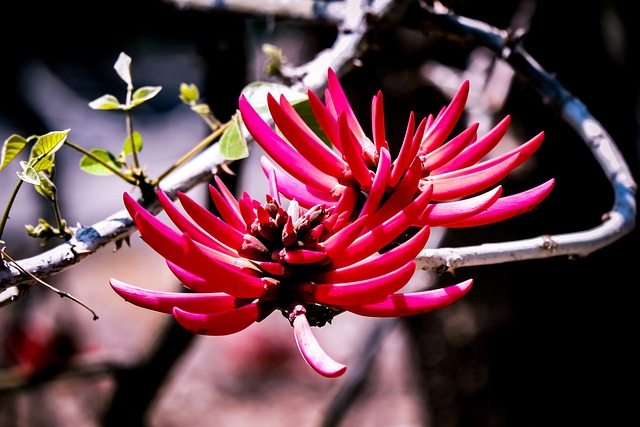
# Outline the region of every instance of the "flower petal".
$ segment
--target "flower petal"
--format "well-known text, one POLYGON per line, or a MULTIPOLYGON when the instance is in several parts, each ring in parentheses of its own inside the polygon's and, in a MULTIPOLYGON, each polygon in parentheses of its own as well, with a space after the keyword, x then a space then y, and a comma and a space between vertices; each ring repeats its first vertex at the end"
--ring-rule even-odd
POLYGON ((430 227, 424 227, 408 240, 395 248, 380 255, 375 254, 368 258, 355 264, 337 269, 321 272, 318 276, 318 281, 323 282, 350 282, 364 280, 368 278, 379 276, 386 274, 401 267, 409 261, 415 258, 426 245, 430 234, 430 227))
POLYGON ((421 143, 420 152, 422 154, 428 153, 442 144, 456 125, 464 110, 469 91, 469 81, 465 80, 445 110, 435 120, 430 127, 426 131, 421 143))
POLYGON ((414 260, 412 260, 399 268, 389 273, 378 276, 372 276, 364 280, 351 282, 326 284, 310 283, 300 285, 299 290, 304 293, 310 292, 314 301, 323 304, 339 306, 348 305, 356 305, 372 303, 380 301, 390 294, 395 292, 405 286, 414 274, 416 265, 414 260))
POLYGON ((196 334, 220 336, 221 335, 230 335, 245 329, 258 320, 260 312, 258 305, 256 302, 224 312, 218 313, 194 313, 175 307, 173 310, 173 315, 180 324, 185 328, 196 334))
POLYGON ((208 233, 218 241, 230 248, 237 248, 241 246, 244 234, 224 221, 213 213, 196 202, 184 193, 178 192, 177 195, 181 204, 189 216, 208 233))
POLYGON ((510 116, 505 116, 497 125, 481 138, 472 143, 453 159, 447 163, 432 171, 439 174, 449 172, 457 169, 461 169, 475 164, 483 158, 497 145, 507 132, 510 122, 510 116))
POLYGON ((293 324, 295 340, 299 350, 304 359, 315 371, 324 376, 330 378, 338 377, 344 374, 347 368, 346 366, 337 362, 327 355, 325 351, 321 348, 312 331, 305 314, 302 313, 295 316, 292 323, 293 324))
POLYGON ((470 279, 459 284, 440 289, 429 290, 420 292, 394 294, 390 295, 382 301, 376 303, 353 306, 343 306, 343 308, 357 315, 373 317, 399 317, 425 313, 431 311, 444 307, 456 301, 468 292, 471 287, 473 281, 470 279))
POLYGON ((174 307, 193 312, 217 312, 227 311, 235 308, 235 298, 225 293, 196 293, 174 292, 158 291, 145 289, 111 278, 109 282, 114 291, 127 301, 141 307, 160 312, 171 314, 174 307))
POLYGON ((267 94, 267 98, 269 109, 274 120, 279 129, 291 145, 295 147, 302 156, 307 159, 313 159, 314 166, 321 171, 337 178, 341 178, 344 174, 346 167, 346 163, 332 151, 325 144, 304 122, 300 123, 301 119, 297 120, 292 115, 298 115, 282 94, 279 104, 271 94, 267 94))
POLYGON ((244 95, 240 95, 239 108, 246 127, 255 140, 273 160, 290 174, 300 181, 306 184, 321 190, 329 192, 338 183, 336 178, 326 174, 317 168, 299 153, 286 141, 279 136, 260 116, 254 109, 244 95))
POLYGON ((443 226, 449 226, 449 224, 471 217, 489 209, 499 198, 502 192, 502 187, 499 186, 494 189, 474 197, 456 201, 430 204, 425 210, 418 220, 418 225, 443 226))
POLYGON ((504 197, 499 199, 486 210, 473 216, 450 223, 446 223, 448 228, 458 228, 484 225, 511 218, 533 209, 550 193, 555 183, 555 179, 551 179, 546 182, 529 190, 513 195, 504 197))

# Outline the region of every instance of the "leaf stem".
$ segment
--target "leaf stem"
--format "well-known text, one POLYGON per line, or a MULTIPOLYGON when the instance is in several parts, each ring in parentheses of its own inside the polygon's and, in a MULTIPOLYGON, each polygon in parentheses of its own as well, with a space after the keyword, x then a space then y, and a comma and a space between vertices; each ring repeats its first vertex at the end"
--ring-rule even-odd
POLYGON ((187 153, 164 172, 155 179, 152 183, 153 186, 157 186, 159 182, 184 163, 191 157, 199 151, 208 145, 222 134, 233 122, 233 120, 229 120, 229 121, 222 125, 215 131, 210 134, 205 138, 196 146, 187 153))
POLYGON ((3 214, 2 220, 0 222, 0 240, 2 237, 3 233, 6 223, 9 218, 9 213, 14 201, 23 182, 21 179, 19 179, 12 193, 6 208, 3 214))
POLYGON ((134 185, 138 185, 138 181, 134 178, 125 174, 119 170, 110 165, 106 163, 101 159, 92 153, 77 145, 67 140, 65 144, 72 148, 89 157, 103 166, 127 182, 134 185))

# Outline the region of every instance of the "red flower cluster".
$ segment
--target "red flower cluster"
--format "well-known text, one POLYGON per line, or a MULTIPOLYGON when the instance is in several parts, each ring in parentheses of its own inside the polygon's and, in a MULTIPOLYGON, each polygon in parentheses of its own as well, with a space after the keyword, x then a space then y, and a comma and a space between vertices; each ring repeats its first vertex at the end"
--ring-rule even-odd
POLYGON ((111 279, 111 287, 126 300, 144 308, 172 314, 187 330, 206 335, 223 335, 237 332, 279 310, 291 323, 300 352, 312 368, 326 377, 342 376, 347 367, 327 356, 313 336, 311 326, 323 326, 345 310, 362 316, 395 317, 423 313, 451 304, 470 290, 471 280, 445 288, 406 293, 400 292, 415 272, 415 257, 426 246, 431 226, 463 227, 499 221, 532 209, 552 190, 554 180, 522 193, 501 198, 501 187, 473 196, 496 183, 532 155, 541 143, 543 134, 505 155, 478 163, 501 140, 509 123, 508 117, 481 139, 476 136, 477 124, 445 142, 464 109, 469 86, 466 82, 450 104, 436 118, 426 117, 417 127, 412 113, 400 154, 392 161, 385 135, 381 92, 373 100, 373 141, 367 137, 357 121, 334 72, 330 70, 324 105, 312 91, 308 95, 315 117, 334 147, 329 147, 305 123, 284 96, 278 102, 269 94, 267 106, 282 136, 272 129, 242 95, 238 104, 247 129, 277 165, 265 157, 261 162, 272 187, 263 204, 245 193, 237 200, 217 176, 209 191, 218 214, 208 211, 184 194, 177 194, 182 210, 160 190, 157 197, 176 228, 161 222, 125 193, 124 203, 145 242, 166 259, 168 267, 190 292, 163 292, 144 289, 111 279), (395 240, 411 230, 411 237, 401 242, 395 240), (286 210, 281 201, 280 194, 289 200, 286 210))

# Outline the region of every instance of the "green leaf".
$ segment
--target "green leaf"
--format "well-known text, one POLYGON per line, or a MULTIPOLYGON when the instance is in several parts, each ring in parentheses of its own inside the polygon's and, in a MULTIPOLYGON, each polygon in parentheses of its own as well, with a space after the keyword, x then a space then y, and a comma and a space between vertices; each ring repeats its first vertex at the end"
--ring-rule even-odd
POLYGON ((16 172, 19 178, 23 181, 29 184, 38 185, 40 184, 40 181, 38 173, 33 167, 29 165, 29 163, 25 161, 21 161, 20 164, 23 170, 22 172, 16 172))
POLYGON ((180 88, 180 98, 184 103, 189 104, 196 103, 200 97, 198 88, 195 84, 191 84, 181 83, 180 88))
POLYGON ((156 96, 161 90, 163 86, 147 86, 139 88, 135 91, 132 98, 132 103, 131 101, 132 106, 136 106, 156 96))
POLYGON ((119 103, 118 99, 114 95, 106 94, 94 100, 89 103, 89 107, 96 110, 110 110, 123 109, 126 107, 119 103))
POLYGON ((51 202, 54 202, 56 198, 56 187, 53 182, 46 174, 42 172, 38 172, 39 180, 40 178, 40 183, 35 186, 36 191, 44 197, 51 202))
POLYGON ((248 149, 240 127, 239 113, 236 113, 233 117, 231 125, 224 131, 220 139, 220 153, 225 160, 239 160, 248 156, 248 149))
MULTIPOLYGON (((80 161, 80 168, 84 171, 90 174, 103 176, 106 175, 112 175, 113 172, 102 164, 89 156, 83 156, 80 161)), ((123 166, 110 151, 98 148, 90 151, 94 156, 118 170, 123 166)))
POLYGON ((19 135, 15 134, 5 140, 3 144, 2 149, 0 156, 0 171, 13 160, 21 151, 27 144, 28 142, 25 138, 19 135))
MULTIPOLYGON (((133 139, 135 152, 141 152, 143 144, 142 143, 142 136, 137 132, 133 132, 133 139)), ((127 157, 125 156, 132 153, 131 146, 131 141, 129 137, 127 137, 124 142, 123 146, 122 157, 127 157)))
POLYGON ((126 83, 128 87, 132 85, 132 79, 130 69, 131 59, 128 55, 121 51, 117 60, 114 65, 114 68, 122 80, 126 83))
POLYGON ((70 129, 63 131, 53 131, 39 137, 33 146, 31 150, 29 161, 30 165, 37 171, 51 172, 54 166, 54 155, 64 144, 67 138, 70 129))

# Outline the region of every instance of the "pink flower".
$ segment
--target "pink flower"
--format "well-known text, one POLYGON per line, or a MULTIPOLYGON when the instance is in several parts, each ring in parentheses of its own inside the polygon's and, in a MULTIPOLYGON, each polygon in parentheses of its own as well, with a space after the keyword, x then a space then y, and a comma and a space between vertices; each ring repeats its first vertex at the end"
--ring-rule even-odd
POLYGON ((489 160, 481 161, 500 141, 509 127, 510 117, 506 117, 484 136, 477 136, 478 124, 474 124, 456 136, 449 137, 464 109, 469 89, 468 81, 464 82, 448 106, 442 109, 436 117, 429 115, 416 126, 415 114, 410 115, 406 133, 397 157, 392 161, 386 139, 382 92, 372 98, 372 138, 367 136, 358 121, 333 70, 329 69, 324 104, 311 90, 307 94, 316 120, 334 147, 330 147, 309 128, 283 95, 277 101, 270 93, 267 98, 269 110, 283 138, 262 119, 244 96, 240 97, 239 108, 246 127, 256 141, 279 167, 263 156, 261 163, 265 174, 274 177, 282 194, 306 207, 322 203, 330 206, 336 203, 345 191, 367 193, 366 213, 378 211, 379 222, 400 205, 407 203, 415 197, 414 188, 432 191, 432 200, 416 225, 466 227, 487 224, 513 217, 536 207, 550 192, 554 184, 554 179, 521 193, 501 198, 502 186, 486 191, 524 162, 537 150, 543 139, 543 132, 509 152, 489 160), (385 207, 379 205, 386 200, 394 200, 385 207))
POLYGON ((160 189, 158 199, 175 227, 167 225, 148 212, 129 195, 124 193, 124 204, 137 226, 143 240, 166 259, 168 267, 190 292, 168 292, 143 289, 112 278, 110 282, 113 289, 126 300, 141 307, 171 314, 188 330, 205 335, 224 335, 236 333, 265 318, 274 311, 280 311, 291 323, 299 350, 310 366, 325 377, 336 377, 345 373, 346 367, 332 359, 322 350, 311 331, 311 326, 323 326, 340 313, 347 311, 360 315, 377 317, 404 316, 427 312, 448 305, 463 296, 471 287, 471 280, 447 288, 407 293, 399 293, 415 272, 415 258, 428 240, 430 227, 423 227, 409 239, 387 251, 382 250, 420 218, 431 199, 429 190, 392 212, 382 223, 371 225, 376 216, 357 211, 347 190, 332 206, 319 204, 305 210, 292 200, 286 211, 280 204, 276 185, 262 204, 245 193, 238 201, 216 176, 217 188, 210 185, 210 194, 220 216, 215 215, 182 193, 177 194, 182 210, 160 189))

